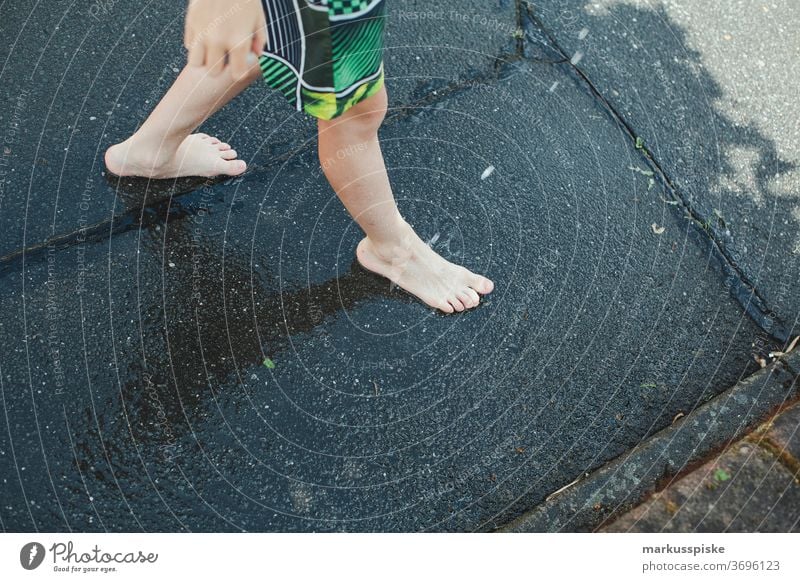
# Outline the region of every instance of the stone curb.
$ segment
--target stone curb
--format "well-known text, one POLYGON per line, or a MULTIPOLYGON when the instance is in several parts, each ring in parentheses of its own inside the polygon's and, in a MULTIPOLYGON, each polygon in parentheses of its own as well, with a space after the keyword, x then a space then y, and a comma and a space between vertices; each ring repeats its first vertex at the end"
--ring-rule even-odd
POLYGON ((499 532, 582 532, 593 531, 636 506, 680 476, 691 472, 776 413, 800 399, 800 383, 797 376, 800 371, 800 350, 796 350, 738 383, 632 449, 518 518, 494 531, 499 532))

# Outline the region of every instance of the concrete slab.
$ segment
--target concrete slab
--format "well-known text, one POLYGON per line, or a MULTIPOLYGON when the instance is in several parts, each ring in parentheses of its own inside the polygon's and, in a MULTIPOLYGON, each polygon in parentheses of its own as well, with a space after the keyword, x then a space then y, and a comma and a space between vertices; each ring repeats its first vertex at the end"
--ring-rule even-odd
POLYGON ((477 310, 456 316, 439 315, 353 263, 358 230, 322 179, 312 148, 301 149, 282 164, 151 207, 111 235, 5 263, 0 276, 3 297, 1 390, 10 431, 2 431, 2 520, 6 530, 439 531, 489 530, 543 501, 551 492, 618 456, 755 369, 750 351, 760 332, 727 293, 715 261, 658 184, 650 185, 640 154, 594 99, 559 66, 525 63, 504 70, 500 82, 467 87, 395 121, 380 132, 391 178, 403 213, 439 252, 495 279, 496 289, 477 310))
POLYGON ((767 314, 784 323, 790 337, 797 334, 800 297, 793 288, 800 275, 800 210, 797 193, 800 182, 800 157, 795 146, 800 136, 796 95, 800 73, 795 55, 800 47, 795 31, 800 23, 800 11, 792 0, 763 3, 715 1, 697 3, 681 0, 536 0, 527 3, 566 53, 630 125, 721 244, 728 250, 733 262, 745 272, 768 303, 767 314))

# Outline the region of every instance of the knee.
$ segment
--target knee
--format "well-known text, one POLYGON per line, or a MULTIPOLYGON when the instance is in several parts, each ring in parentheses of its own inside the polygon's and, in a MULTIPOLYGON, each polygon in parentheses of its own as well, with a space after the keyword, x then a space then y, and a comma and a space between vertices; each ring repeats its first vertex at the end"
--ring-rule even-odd
POLYGON ((337 119, 332 120, 333 123, 352 132, 363 135, 370 135, 376 133, 384 120, 387 112, 387 96, 384 87, 379 92, 374 95, 355 105, 349 109, 337 119))
POLYGON ((362 128, 367 131, 377 131, 383 122, 387 112, 387 96, 385 90, 381 89, 378 93, 365 100, 353 107, 350 111, 354 113, 353 122, 358 124, 362 128))

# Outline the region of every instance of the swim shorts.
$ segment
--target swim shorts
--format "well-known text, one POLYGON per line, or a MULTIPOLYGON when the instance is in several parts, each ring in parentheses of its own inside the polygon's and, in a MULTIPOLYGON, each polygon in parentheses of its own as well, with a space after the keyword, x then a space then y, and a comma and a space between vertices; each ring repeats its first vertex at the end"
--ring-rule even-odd
POLYGON ((262 0, 266 18, 268 39, 259 60, 263 75, 268 85, 280 91, 296 109, 321 119, 333 119, 354 105, 378 92, 384 83, 382 52, 385 11, 384 0, 262 0))

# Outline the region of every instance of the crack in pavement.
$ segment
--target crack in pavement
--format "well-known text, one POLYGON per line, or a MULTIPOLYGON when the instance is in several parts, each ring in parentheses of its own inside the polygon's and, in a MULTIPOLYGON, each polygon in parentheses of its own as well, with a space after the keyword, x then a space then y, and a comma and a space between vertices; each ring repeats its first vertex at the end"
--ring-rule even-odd
POLYGON ((705 216, 690 203, 670 178, 662 166, 640 140, 632 126, 608 100, 588 77, 567 54, 533 11, 526 0, 517 0, 520 27, 524 32, 523 43, 531 42, 531 38, 541 42, 545 40, 555 52, 562 57, 561 63, 567 64, 575 77, 585 86, 610 116, 628 135, 637 150, 641 152, 645 162, 654 172, 666 190, 681 207, 687 216, 695 225, 702 238, 708 242, 725 275, 725 284, 732 296, 760 329, 785 345, 790 340, 790 333, 786 325, 770 307, 751 279, 736 259, 736 245, 731 234, 718 229, 716 217, 705 216))
POLYGON ((163 224, 166 216, 171 220, 197 214, 191 202, 184 196, 180 202, 176 199, 161 201, 145 207, 134 209, 76 230, 51 237, 44 241, 12 252, 0 258, 0 276, 21 269, 23 261, 31 261, 44 258, 51 249, 56 252, 85 243, 100 243, 118 234, 156 224, 163 224))

